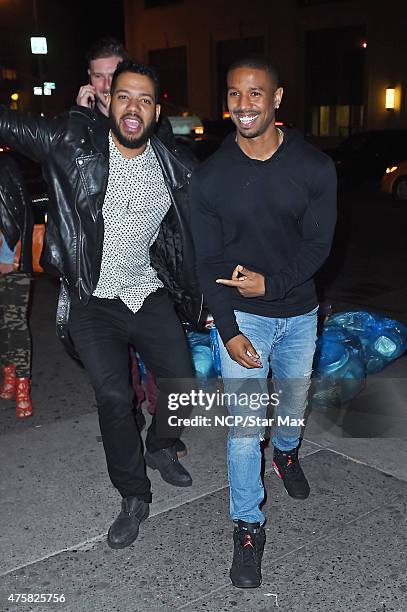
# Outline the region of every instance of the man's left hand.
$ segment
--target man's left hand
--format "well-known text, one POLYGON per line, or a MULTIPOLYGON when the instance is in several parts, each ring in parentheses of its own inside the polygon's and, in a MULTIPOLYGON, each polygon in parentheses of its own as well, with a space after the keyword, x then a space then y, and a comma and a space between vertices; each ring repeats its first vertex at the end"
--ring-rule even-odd
POLYGON ((216 279, 217 283, 236 288, 243 297, 260 297, 265 295, 265 278, 263 274, 251 271, 241 265, 237 265, 233 271, 231 279, 216 279))

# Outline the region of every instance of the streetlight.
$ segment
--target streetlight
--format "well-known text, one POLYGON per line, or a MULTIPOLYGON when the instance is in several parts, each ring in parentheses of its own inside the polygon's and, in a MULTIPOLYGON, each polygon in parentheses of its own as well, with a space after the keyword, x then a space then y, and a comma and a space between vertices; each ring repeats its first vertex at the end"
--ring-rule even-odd
POLYGON ((47 41, 46 37, 39 37, 35 36, 30 38, 31 44, 31 50, 32 54, 42 55, 46 55, 48 51, 47 46, 47 41))
POLYGON ((32 6, 33 12, 34 27, 36 35, 30 38, 31 46, 31 51, 33 55, 37 55, 38 59, 38 74, 41 85, 41 93, 39 93, 40 87, 36 86, 34 88, 34 95, 41 95, 40 103, 41 115, 44 111, 44 106, 42 94, 44 93, 42 89, 44 80, 43 66, 41 56, 47 54, 48 50, 46 37, 42 36, 38 36, 39 31, 37 3, 36 0, 33 0, 32 6))
POLYGON ((14 110, 18 110, 18 106, 19 94, 18 92, 12 92, 10 96, 11 101, 10 108, 14 110))

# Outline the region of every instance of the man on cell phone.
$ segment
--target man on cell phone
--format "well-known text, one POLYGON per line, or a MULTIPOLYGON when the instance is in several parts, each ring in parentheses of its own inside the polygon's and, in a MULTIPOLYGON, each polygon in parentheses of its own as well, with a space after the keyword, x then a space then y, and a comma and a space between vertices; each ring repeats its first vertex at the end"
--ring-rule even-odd
MULTIPOLYGON (((76 100, 77 105, 92 109, 105 127, 109 128, 110 89, 113 75, 118 64, 122 61, 128 59, 129 55, 123 44, 114 38, 110 37, 105 37, 94 43, 90 48, 86 55, 88 66, 89 83, 80 87, 76 100)), ((178 148, 169 120, 163 116, 158 121, 155 130, 156 136, 169 148, 177 155, 178 148)), ((183 156, 189 152, 182 149, 183 156)))
POLYGON ((76 101, 78 105, 87 107, 93 109, 101 121, 108 122, 110 102, 110 89, 113 75, 119 62, 128 59, 128 53, 122 44, 113 38, 104 38, 92 45, 87 54, 89 83, 80 87, 76 101))

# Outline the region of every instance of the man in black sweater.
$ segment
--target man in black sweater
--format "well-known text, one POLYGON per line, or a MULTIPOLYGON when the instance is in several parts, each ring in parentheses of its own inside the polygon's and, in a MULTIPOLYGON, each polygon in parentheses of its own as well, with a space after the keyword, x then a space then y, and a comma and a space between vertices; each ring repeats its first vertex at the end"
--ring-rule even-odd
MULTIPOLYGON (((329 253, 336 220, 336 174, 330 159, 307 143, 293 130, 276 128, 275 109, 279 107, 283 94, 275 68, 266 58, 246 58, 233 64, 227 74, 227 93, 228 107, 237 132, 227 138, 218 152, 195 171, 191 183, 192 221, 200 281, 206 302, 213 315, 218 331, 225 391, 257 390, 267 394, 267 378, 271 364, 275 391, 274 405, 278 404, 275 417, 273 466, 289 494, 296 499, 305 499, 309 494, 309 486, 298 460, 298 450, 315 348, 318 303, 313 278, 329 253)), ((253 393, 245 414, 239 399, 228 407, 234 419, 228 438, 228 469, 231 515, 234 522, 234 556, 230 574, 233 585, 240 587, 255 587, 261 585, 261 561, 265 540, 264 526, 265 518, 259 507, 265 495, 260 475, 261 463, 260 441, 264 433, 266 402, 257 402, 262 393, 253 393), (250 426, 242 427, 246 416, 255 417, 250 426)))

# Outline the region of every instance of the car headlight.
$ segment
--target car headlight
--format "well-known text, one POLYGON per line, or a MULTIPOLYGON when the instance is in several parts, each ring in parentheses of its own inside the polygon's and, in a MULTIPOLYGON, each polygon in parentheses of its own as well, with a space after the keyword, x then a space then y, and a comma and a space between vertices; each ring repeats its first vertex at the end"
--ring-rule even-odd
POLYGON ((393 172, 397 170, 398 166, 390 166, 386 168, 386 174, 388 174, 393 172))
POLYGON ((198 127, 193 128, 193 130, 196 135, 200 135, 204 134, 204 128, 201 126, 196 126, 198 127))

